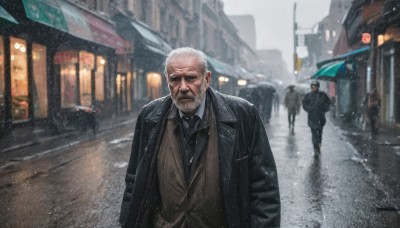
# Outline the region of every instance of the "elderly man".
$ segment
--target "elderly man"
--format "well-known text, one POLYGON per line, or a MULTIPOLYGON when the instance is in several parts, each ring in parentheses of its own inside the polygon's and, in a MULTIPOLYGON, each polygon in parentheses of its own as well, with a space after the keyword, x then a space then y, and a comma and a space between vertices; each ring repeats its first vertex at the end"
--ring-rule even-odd
POLYGON ((210 88, 211 74, 208 70, 206 58, 202 52, 191 48, 180 48, 172 51, 167 57, 165 63, 165 76, 171 95, 155 100, 143 107, 137 120, 130 159, 125 180, 126 184, 120 215, 120 223, 124 227, 280 227, 280 200, 276 167, 265 130, 256 109, 253 105, 242 99, 221 94, 210 88))

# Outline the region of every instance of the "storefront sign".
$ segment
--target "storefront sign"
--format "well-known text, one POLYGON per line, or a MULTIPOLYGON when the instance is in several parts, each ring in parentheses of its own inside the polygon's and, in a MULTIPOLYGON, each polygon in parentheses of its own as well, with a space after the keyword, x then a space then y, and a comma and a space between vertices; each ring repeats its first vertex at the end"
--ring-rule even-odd
POLYGON ((369 44, 371 41, 371 34, 369 33, 363 33, 362 36, 362 43, 367 44, 369 44))
POLYGON ((78 63, 78 52, 74 51, 66 51, 62 52, 57 52, 54 57, 53 62, 54 60, 54 64, 73 64, 78 63))
POLYGON ((40 0, 23 0, 23 4, 25 9, 26 15, 29 19, 55 28, 67 32, 68 30, 67 25, 66 25, 64 16, 60 8, 55 3, 51 3, 46 1, 40 0))
POLYGON ((94 54, 82 51, 81 50, 79 57, 80 64, 81 64, 83 68, 92 69, 94 68, 94 54))
POLYGON ((112 26, 99 18, 95 17, 95 16, 85 12, 81 12, 85 15, 84 16, 86 19, 91 31, 95 42, 116 49, 118 53, 119 52, 123 51, 126 46, 127 42, 124 40, 118 35, 116 33, 112 26))

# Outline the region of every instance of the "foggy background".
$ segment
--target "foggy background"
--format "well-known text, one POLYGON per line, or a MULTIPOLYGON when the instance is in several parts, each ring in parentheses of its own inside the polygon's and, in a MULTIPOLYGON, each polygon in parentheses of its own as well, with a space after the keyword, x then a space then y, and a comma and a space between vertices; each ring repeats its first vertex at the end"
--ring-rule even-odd
POLYGON ((293 68, 293 12, 294 2, 297 2, 296 19, 299 29, 311 29, 312 27, 329 13, 330 0, 302 0, 298 1, 290 0, 254 0, 250 1, 236 0, 224 0, 224 8, 227 15, 240 15, 251 14, 255 18, 256 32, 256 49, 280 49, 287 66, 289 72, 291 72, 293 68))

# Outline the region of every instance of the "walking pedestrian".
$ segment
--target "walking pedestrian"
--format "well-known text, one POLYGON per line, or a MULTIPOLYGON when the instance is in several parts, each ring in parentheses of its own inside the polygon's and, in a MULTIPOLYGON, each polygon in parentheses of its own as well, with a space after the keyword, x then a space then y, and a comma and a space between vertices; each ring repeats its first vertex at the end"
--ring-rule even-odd
POLYGON ((268 124, 270 122, 272 110, 274 94, 276 93, 276 89, 271 85, 270 84, 265 82, 264 84, 259 84, 258 87, 260 103, 260 111, 261 117, 264 122, 268 124))
POLYGON ((371 132, 372 134, 376 134, 378 130, 377 124, 378 114, 379 114, 380 100, 377 90, 374 88, 369 92, 364 100, 364 104, 367 108, 367 114, 370 124, 371 132))
POLYGON ((303 108, 308 114, 308 126, 310 127, 312 135, 312 141, 314 149, 314 154, 315 158, 319 157, 321 152, 321 148, 322 136, 323 128, 326 123, 325 113, 329 110, 331 102, 328 96, 325 92, 319 91, 320 83, 317 81, 313 81, 311 84, 311 92, 307 93, 303 99, 303 108))
POLYGON ((278 115, 279 113, 280 98, 278 92, 275 92, 274 95, 273 100, 273 104, 275 112, 275 115, 278 115))
POLYGON ((125 180, 126 184, 120 215, 120 222, 123 227, 280 227, 280 200, 276 166, 265 130, 256 108, 250 103, 243 99, 222 94, 210 88, 211 73, 208 69, 205 55, 200 51, 186 47, 176 49, 169 53, 165 61, 165 78, 171 94, 155 100, 144 106, 139 115, 137 120, 130 158, 125 180))
POLYGON ((294 127, 295 119, 296 115, 299 113, 300 107, 300 97, 298 93, 294 90, 295 85, 292 85, 288 86, 288 91, 286 92, 284 100, 285 106, 288 112, 288 118, 289 128, 291 128, 293 132, 294 131, 294 127))

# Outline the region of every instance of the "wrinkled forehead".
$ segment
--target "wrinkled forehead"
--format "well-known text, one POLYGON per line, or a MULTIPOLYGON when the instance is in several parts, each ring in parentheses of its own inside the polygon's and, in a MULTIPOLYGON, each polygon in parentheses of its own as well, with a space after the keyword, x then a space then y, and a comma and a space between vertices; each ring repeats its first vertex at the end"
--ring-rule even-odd
POLYGON ((178 56, 175 56, 172 58, 170 60, 167 67, 169 73, 172 70, 179 68, 184 68, 192 70, 201 70, 201 66, 200 62, 195 56, 191 55, 182 55, 178 56))

